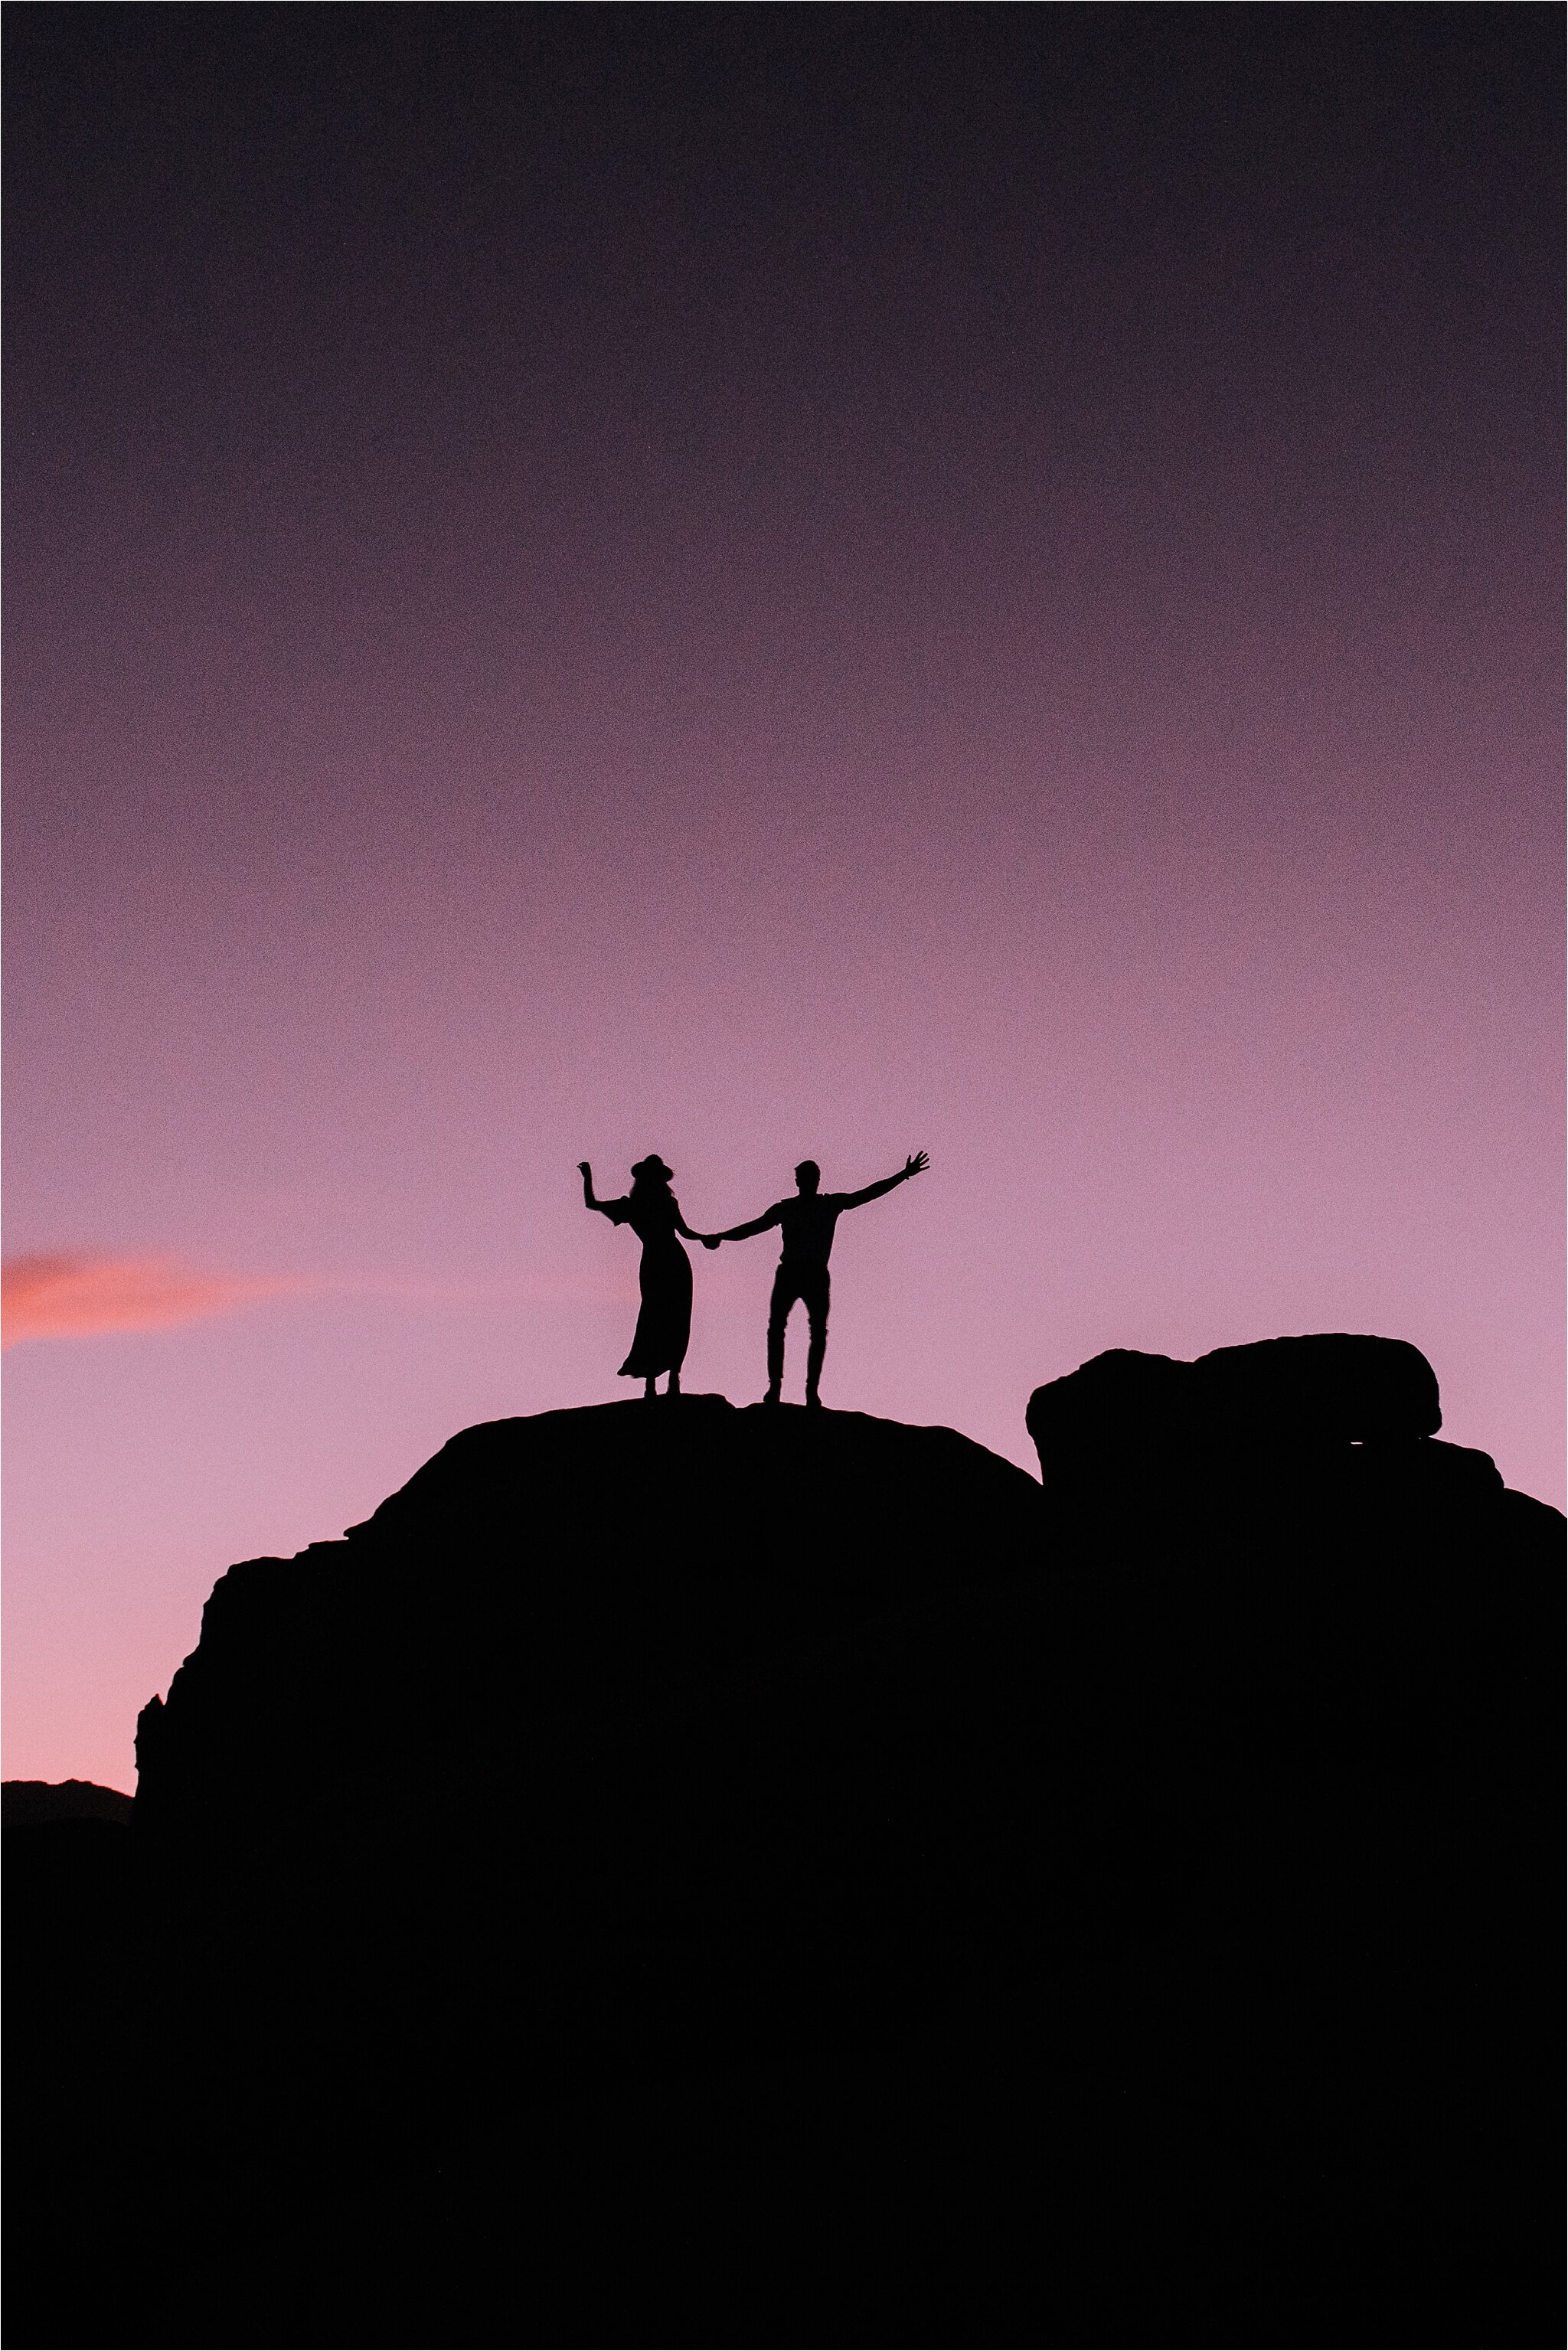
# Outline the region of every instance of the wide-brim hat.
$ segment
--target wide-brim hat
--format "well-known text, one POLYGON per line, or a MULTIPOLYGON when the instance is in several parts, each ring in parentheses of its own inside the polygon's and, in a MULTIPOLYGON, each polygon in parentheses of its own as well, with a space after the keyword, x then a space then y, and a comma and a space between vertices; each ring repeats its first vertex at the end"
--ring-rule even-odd
POLYGON ((631 1173, 634 1179, 643 1178, 668 1181, 672 1179, 674 1172, 656 1154, 649 1155, 632 1166, 631 1173))

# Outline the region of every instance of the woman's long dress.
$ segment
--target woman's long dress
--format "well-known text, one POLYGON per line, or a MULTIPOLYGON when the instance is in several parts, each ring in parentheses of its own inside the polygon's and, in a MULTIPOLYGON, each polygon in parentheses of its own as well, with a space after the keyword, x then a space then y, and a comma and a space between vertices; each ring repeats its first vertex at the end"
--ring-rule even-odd
POLYGON ((644 1198, 635 1196, 607 1205, 607 1212, 616 1224, 629 1223, 643 1243, 640 1271, 641 1308, 631 1351, 619 1374, 647 1379, 680 1370, 689 1341, 693 1290, 692 1267, 675 1230, 682 1215, 673 1195, 662 1190, 644 1198))

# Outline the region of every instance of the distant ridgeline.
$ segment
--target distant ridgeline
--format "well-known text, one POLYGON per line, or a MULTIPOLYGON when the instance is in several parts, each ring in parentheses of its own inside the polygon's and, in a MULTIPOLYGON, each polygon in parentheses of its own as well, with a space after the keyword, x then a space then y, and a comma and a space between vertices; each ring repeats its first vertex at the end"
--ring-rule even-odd
POLYGON ((230 1569, 207 1603, 199 1646, 139 1724, 139 1792, 113 1876, 14 1865, 12 2102, 30 2162, 12 2237, 12 2340, 30 2344, 1526 2344, 1561 2339, 1557 2162, 1563 1519, 1503 1485, 1488 1457, 1442 1443, 1437 1380, 1414 1347, 1330 1334, 1224 1350, 1190 1364, 1116 1351, 1035 1392, 1028 1409, 1042 1483, 949 1430, 694 1397, 549 1414, 465 1430, 344 1541, 230 1569))

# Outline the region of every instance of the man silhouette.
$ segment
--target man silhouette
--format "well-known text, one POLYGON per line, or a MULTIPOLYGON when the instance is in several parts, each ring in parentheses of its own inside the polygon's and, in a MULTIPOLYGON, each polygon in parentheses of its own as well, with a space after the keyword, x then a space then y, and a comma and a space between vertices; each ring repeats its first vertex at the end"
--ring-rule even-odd
POLYGON ((768 1387, 763 1402, 779 1405, 783 1371, 786 1324, 797 1299, 806 1305, 810 1329, 806 1389, 806 1405, 820 1408, 820 1380, 826 1347, 830 1293, 829 1260, 838 1217, 882 1196, 928 1167, 925 1153, 910 1155, 902 1170, 853 1194, 821 1194, 821 1171, 815 1161, 806 1160, 795 1168, 798 1196, 779 1201, 757 1219, 704 1239, 708 1249, 757 1235, 776 1226, 782 1229, 783 1249, 772 1289, 768 1332, 768 1387))

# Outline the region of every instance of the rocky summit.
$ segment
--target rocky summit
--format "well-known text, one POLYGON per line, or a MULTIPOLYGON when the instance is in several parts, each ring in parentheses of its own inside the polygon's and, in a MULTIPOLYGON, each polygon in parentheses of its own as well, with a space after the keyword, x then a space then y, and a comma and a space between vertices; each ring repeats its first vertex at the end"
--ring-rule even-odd
POLYGON ((13 2341, 19 2345, 1543 2344, 1560 2334, 1554 2067, 1560 1967, 1562 1520, 1443 1439, 1436 1379, 1412 1347, 1317 1333, 1200 1359, 1103 1355, 1030 1402, 1041 1483, 951 1431, 700 1396, 556 1413, 466 1430, 343 1539, 229 1570, 208 1601, 198 1646, 139 1726, 139 1792, 109 1880, 89 1859, 38 1877, 40 1917, 12 1924, 13 2341))

